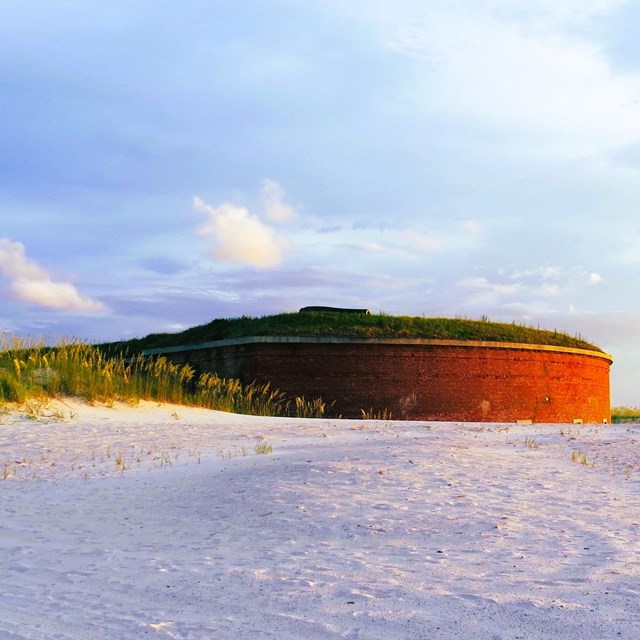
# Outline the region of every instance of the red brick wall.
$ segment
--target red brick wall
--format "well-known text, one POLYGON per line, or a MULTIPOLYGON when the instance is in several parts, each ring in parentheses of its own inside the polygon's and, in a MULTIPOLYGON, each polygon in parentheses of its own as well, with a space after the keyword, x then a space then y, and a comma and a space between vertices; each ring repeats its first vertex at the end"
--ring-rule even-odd
POLYGON ((215 371, 222 377, 238 377, 244 382, 266 382, 292 396, 303 395, 308 399, 322 397, 327 403, 334 402, 336 411, 344 417, 360 417, 361 409, 389 410, 394 418, 427 420, 512 422, 518 420, 531 420, 535 422, 571 422, 577 418, 585 422, 610 421, 609 369, 611 361, 607 356, 588 351, 525 347, 518 345, 485 346, 487 343, 439 344, 435 341, 380 341, 365 343, 343 342, 270 342, 236 344, 164 354, 175 362, 190 362, 199 373, 206 370, 215 371))

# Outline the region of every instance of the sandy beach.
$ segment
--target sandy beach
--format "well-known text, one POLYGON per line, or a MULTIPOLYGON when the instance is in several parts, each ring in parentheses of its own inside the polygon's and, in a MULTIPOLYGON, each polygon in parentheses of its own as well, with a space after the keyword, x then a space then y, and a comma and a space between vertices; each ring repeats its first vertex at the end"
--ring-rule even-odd
POLYGON ((37 416, 5 411, 0 416, 0 551, 0 636, 3 640, 166 639, 477 639, 481 640, 638 638, 640 634, 640 430, 626 425, 524 425, 264 418, 152 403, 106 407, 66 401, 39 408, 37 416))

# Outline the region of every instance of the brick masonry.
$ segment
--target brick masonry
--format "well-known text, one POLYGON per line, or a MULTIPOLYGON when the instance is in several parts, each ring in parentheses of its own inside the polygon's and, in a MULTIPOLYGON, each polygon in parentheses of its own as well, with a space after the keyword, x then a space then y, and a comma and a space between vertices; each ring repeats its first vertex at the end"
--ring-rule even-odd
POLYGON ((145 352, 163 355, 177 364, 190 363, 198 372, 213 371, 222 377, 237 378, 244 382, 267 382, 291 396, 301 395, 308 399, 320 397, 328 403, 335 402, 335 411, 344 417, 360 417, 362 409, 376 413, 387 409, 395 419, 512 422, 521 421, 570 423, 577 420, 600 423, 610 421, 610 397, 609 374, 612 357, 600 352, 557 347, 500 343, 424 340, 357 340, 322 338, 267 337, 232 340, 145 352))

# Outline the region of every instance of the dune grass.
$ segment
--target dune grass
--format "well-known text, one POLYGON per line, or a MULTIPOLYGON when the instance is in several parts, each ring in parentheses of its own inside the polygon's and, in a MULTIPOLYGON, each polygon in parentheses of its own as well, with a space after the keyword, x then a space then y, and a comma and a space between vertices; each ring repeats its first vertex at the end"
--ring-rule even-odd
POLYGON ((623 423, 627 422, 632 423, 636 423, 640 422, 640 407, 634 406, 616 406, 611 409, 611 418, 613 423, 623 423))
POLYGON ((204 373, 196 379, 194 369, 188 365, 178 366, 163 358, 145 358, 138 354, 126 359, 123 355, 106 356, 104 351, 93 345, 77 341, 63 342, 52 348, 43 344, 4 337, 0 342, 0 406, 11 404, 21 405, 32 400, 44 401, 61 396, 82 398, 91 403, 97 402, 109 404, 118 401, 133 403, 142 400, 183 404, 243 414, 304 417, 322 417, 327 407, 320 399, 308 401, 301 397, 291 399, 269 385, 243 384, 236 380, 220 378, 213 373, 204 373))

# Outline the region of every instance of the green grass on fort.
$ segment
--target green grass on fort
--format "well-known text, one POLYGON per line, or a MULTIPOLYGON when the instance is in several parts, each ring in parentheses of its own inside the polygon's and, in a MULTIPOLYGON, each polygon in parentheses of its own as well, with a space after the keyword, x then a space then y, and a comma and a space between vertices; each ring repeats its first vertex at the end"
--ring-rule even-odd
POLYGON ((110 349, 135 353, 148 349, 197 344, 213 341, 254 336, 295 336, 361 338, 388 338, 462 340, 550 345, 601 351, 598 347, 588 342, 579 335, 573 336, 559 331, 534 328, 515 323, 500 323, 483 320, 397 316, 381 314, 317 312, 304 313, 288 313, 259 317, 243 317, 232 319, 216 319, 206 324, 196 326, 178 333, 155 333, 142 338, 108 345, 110 349))

